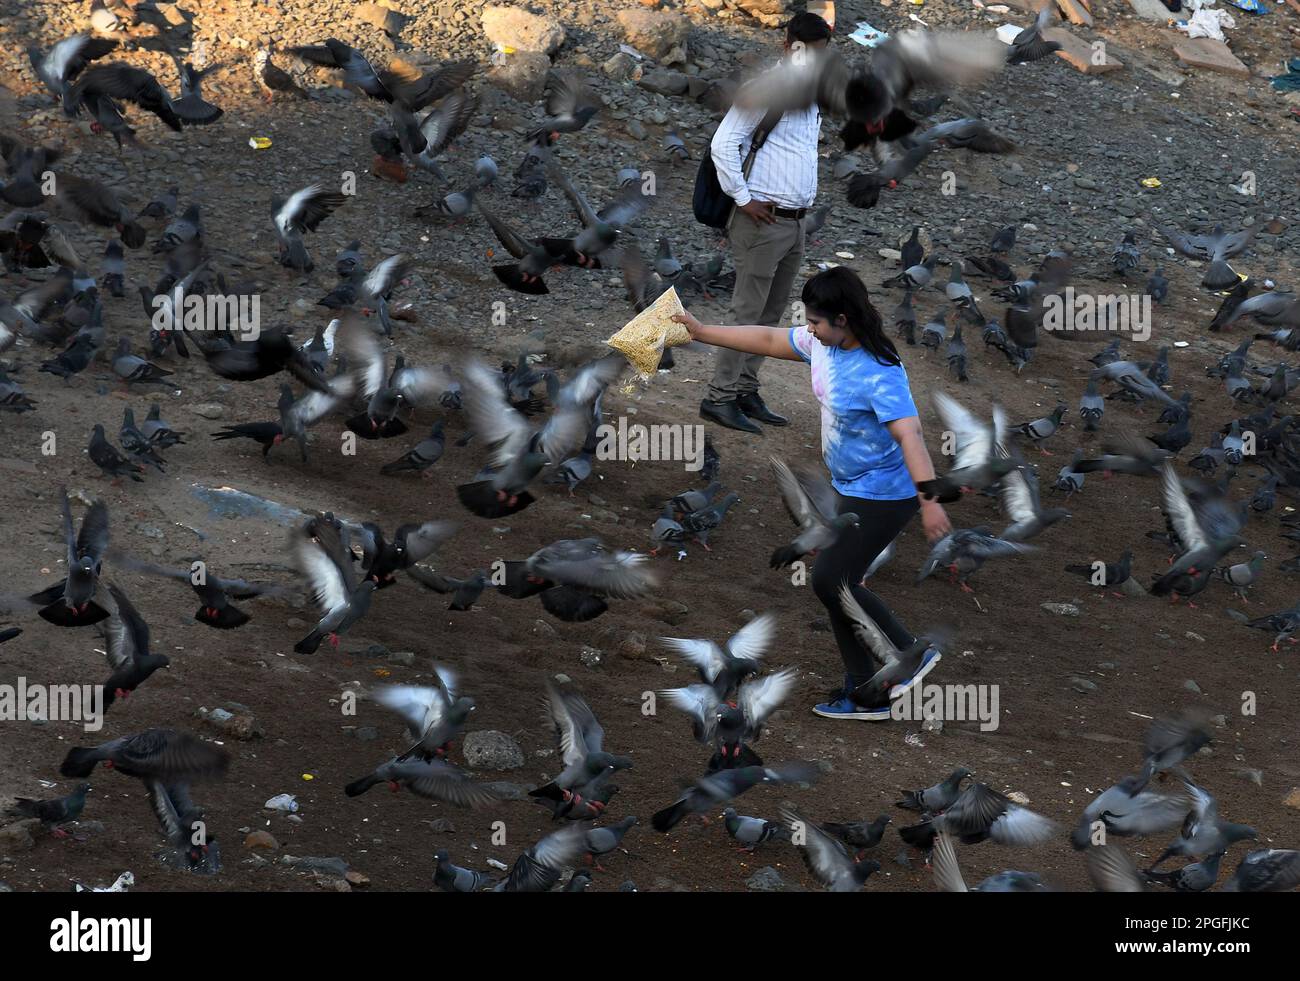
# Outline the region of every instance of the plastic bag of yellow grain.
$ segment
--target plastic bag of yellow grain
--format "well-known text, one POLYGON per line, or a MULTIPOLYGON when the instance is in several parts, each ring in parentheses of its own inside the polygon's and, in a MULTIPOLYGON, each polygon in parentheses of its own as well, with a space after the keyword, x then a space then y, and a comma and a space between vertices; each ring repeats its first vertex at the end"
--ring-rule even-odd
POLYGON ((685 326, 670 319, 675 314, 682 313, 684 309, 674 287, 670 287, 655 301, 606 341, 608 345, 622 353, 643 379, 648 379, 656 373, 664 348, 687 344, 691 338, 685 326))

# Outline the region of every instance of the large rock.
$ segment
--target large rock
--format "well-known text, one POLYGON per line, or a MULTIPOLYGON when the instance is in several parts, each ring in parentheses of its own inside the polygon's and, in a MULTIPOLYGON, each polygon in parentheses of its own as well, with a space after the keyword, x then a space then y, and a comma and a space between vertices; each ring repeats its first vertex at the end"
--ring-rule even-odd
POLYGON ((9 824, 0 829, 0 855, 7 855, 32 849, 35 845, 35 836, 42 822, 37 818, 30 818, 9 824))
POLYGON ((359 5, 355 11, 356 16, 363 21, 393 37, 400 34, 406 22, 406 17, 399 12, 379 3, 367 2, 359 5))
POLYGON ((622 51, 618 51, 601 65, 602 72, 608 76, 617 80, 625 80, 631 77, 636 66, 636 62, 633 57, 622 51))
POLYGON ((277 840, 267 831, 260 829, 251 832, 245 837, 244 847, 251 851, 276 851, 279 847, 277 840))
POLYGON ((667 96, 678 96, 686 92, 688 87, 688 76, 676 71, 659 70, 646 73, 637 84, 641 87, 651 92, 667 96))
POLYGON ((532 13, 517 6, 493 5, 484 8, 482 15, 483 32, 489 40, 500 45, 513 48, 521 52, 541 52, 551 56, 564 44, 565 31, 558 21, 546 15, 532 13))
POLYGON ((667 64, 678 63, 668 57, 675 55, 678 61, 683 61, 687 37, 691 24, 684 15, 674 12, 635 9, 619 11, 618 20, 629 44, 648 57, 667 64))
POLYGON ((498 771, 518 769, 526 764, 524 754, 515 740, 505 733, 493 730, 467 732, 462 742, 462 751, 469 768, 498 771))
POLYGON ((767 27, 776 27, 788 21, 794 13, 788 0, 735 0, 735 5, 767 27))
POLYGON ((545 53, 533 51, 521 51, 507 56, 503 62, 490 70, 487 75, 488 82, 520 102, 535 103, 543 97, 547 75, 551 67, 550 59, 545 53))
POLYGON ((746 887, 752 891, 771 892, 785 891, 785 884, 779 872, 773 866, 766 866, 758 870, 744 882, 746 887))

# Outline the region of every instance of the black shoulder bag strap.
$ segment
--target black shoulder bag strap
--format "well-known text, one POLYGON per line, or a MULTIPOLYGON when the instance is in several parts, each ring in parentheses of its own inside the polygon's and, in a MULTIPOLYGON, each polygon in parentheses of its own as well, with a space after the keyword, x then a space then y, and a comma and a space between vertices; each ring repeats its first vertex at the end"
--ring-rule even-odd
POLYGON ((742 174, 748 178, 755 156, 765 143, 771 132, 779 122, 785 112, 780 108, 771 108, 765 115, 753 133, 750 147, 742 163, 742 174))

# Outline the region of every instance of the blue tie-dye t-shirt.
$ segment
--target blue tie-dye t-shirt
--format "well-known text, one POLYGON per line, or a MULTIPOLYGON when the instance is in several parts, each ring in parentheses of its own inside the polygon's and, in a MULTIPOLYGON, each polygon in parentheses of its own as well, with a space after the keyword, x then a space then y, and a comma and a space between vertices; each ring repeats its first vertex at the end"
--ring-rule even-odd
POLYGON ((881 500, 900 500, 916 496, 917 492, 897 442, 884 424, 897 419, 918 415, 903 365, 883 365, 863 348, 844 350, 823 345, 809 331, 806 325, 796 325, 789 331, 789 340, 797 355, 811 365, 811 389, 821 405, 823 457, 836 490, 844 496, 881 500))

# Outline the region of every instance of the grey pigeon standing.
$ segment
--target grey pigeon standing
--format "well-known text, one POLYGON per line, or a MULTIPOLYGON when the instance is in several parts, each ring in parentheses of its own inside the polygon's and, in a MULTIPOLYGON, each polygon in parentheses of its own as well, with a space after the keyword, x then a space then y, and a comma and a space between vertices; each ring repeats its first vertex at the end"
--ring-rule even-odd
POLYGON ((113 371, 126 385, 155 383, 169 384, 163 380, 173 373, 131 353, 129 340, 124 336, 119 339, 116 353, 112 362, 113 371))
POLYGON ((114 298, 122 298, 124 294, 125 272, 124 247, 120 239, 115 238, 108 241, 105 249, 102 266, 102 285, 114 298))
POLYGON ((594 871, 604 872, 598 861, 600 856, 611 853, 620 847, 623 837, 639 822, 635 816, 629 816, 611 826, 591 828, 584 837, 584 847, 592 862, 594 871))
POLYGON ((900 249, 900 264, 904 270, 920 265, 924 259, 924 248, 919 240, 920 226, 913 226, 910 237, 903 243, 900 249))
POLYGON ((665 504, 663 511, 652 527, 650 537, 655 546, 649 551, 651 555, 657 555, 660 549, 669 544, 680 544, 686 541, 687 535, 684 528, 674 517, 674 511, 671 504, 665 504))
POLYGON ((66 837, 67 833, 61 829, 61 825, 78 820, 84 808, 87 794, 91 789, 90 783, 82 782, 67 796, 50 799, 33 799, 22 797, 15 798, 14 803, 7 813, 10 817, 21 818, 35 818, 56 837, 66 837))
POLYGON ((901 287, 914 290, 919 290, 930 284, 933 278, 933 271, 938 261, 938 256, 932 255, 920 263, 904 268, 903 272, 882 282, 882 287, 901 287))
POLYGON ((1105 407, 1105 400, 1098 394, 1097 384, 1095 378, 1090 378, 1083 394, 1080 399, 1079 414, 1084 423, 1084 430, 1091 433, 1096 431, 1104 413, 1105 407))
POLYGON ((388 475, 412 471, 427 475, 430 468, 442 457, 445 447, 444 424, 442 420, 438 420, 427 437, 398 459, 381 466, 381 473, 388 475))
POLYGON ((1011 427, 1012 431, 1029 438, 1038 449, 1045 455, 1053 455, 1041 445, 1057 432, 1067 410, 1067 406, 1059 403, 1050 415, 1011 427))
POLYGON ((985 319, 979 309, 975 298, 969 286, 964 279, 964 264, 959 260, 951 265, 949 280, 945 288, 945 293, 949 300, 954 303, 965 318, 976 325, 983 325, 985 319))
POLYGON ((1141 256, 1136 244, 1135 232, 1129 230, 1124 236, 1122 241, 1115 249, 1111 258, 1112 269, 1117 275, 1124 276, 1133 271, 1140 262, 1141 256))
POLYGON ((698 511, 685 515, 682 519, 681 524, 686 533, 696 539, 707 551, 711 551, 708 542, 708 535, 720 525, 728 511, 740 498, 739 494, 732 492, 722 499, 698 511))
POLYGON ((1017 237, 1017 227, 1013 224, 1001 228, 995 235, 988 246, 993 253, 1007 255, 1015 245, 1017 237))
POLYGON ((1246 591, 1256 580, 1263 565, 1266 555, 1263 551, 1256 551, 1250 560, 1221 568, 1216 570, 1218 575, 1231 586, 1238 597, 1248 603, 1246 591))
POLYGON ((738 843, 741 851, 753 854, 759 845, 771 840, 789 840, 789 832, 784 826, 778 823, 745 815, 740 815, 734 807, 728 807, 723 812, 724 826, 729 836, 738 843))
POLYGON ((920 341, 921 346, 936 352, 946 341, 946 325, 943 312, 936 312, 934 316, 923 326, 920 341))
POLYGON ((690 160, 691 156, 689 150, 679 134, 674 130, 670 130, 666 133, 663 143, 663 148, 667 154, 671 164, 675 166, 680 162, 690 160))
POLYGON ((1163 304, 1168 296, 1169 280, 1164 276, 1162 267, 1156 267, 1146 286, 1145 292, 1158 304, 1163 304))

